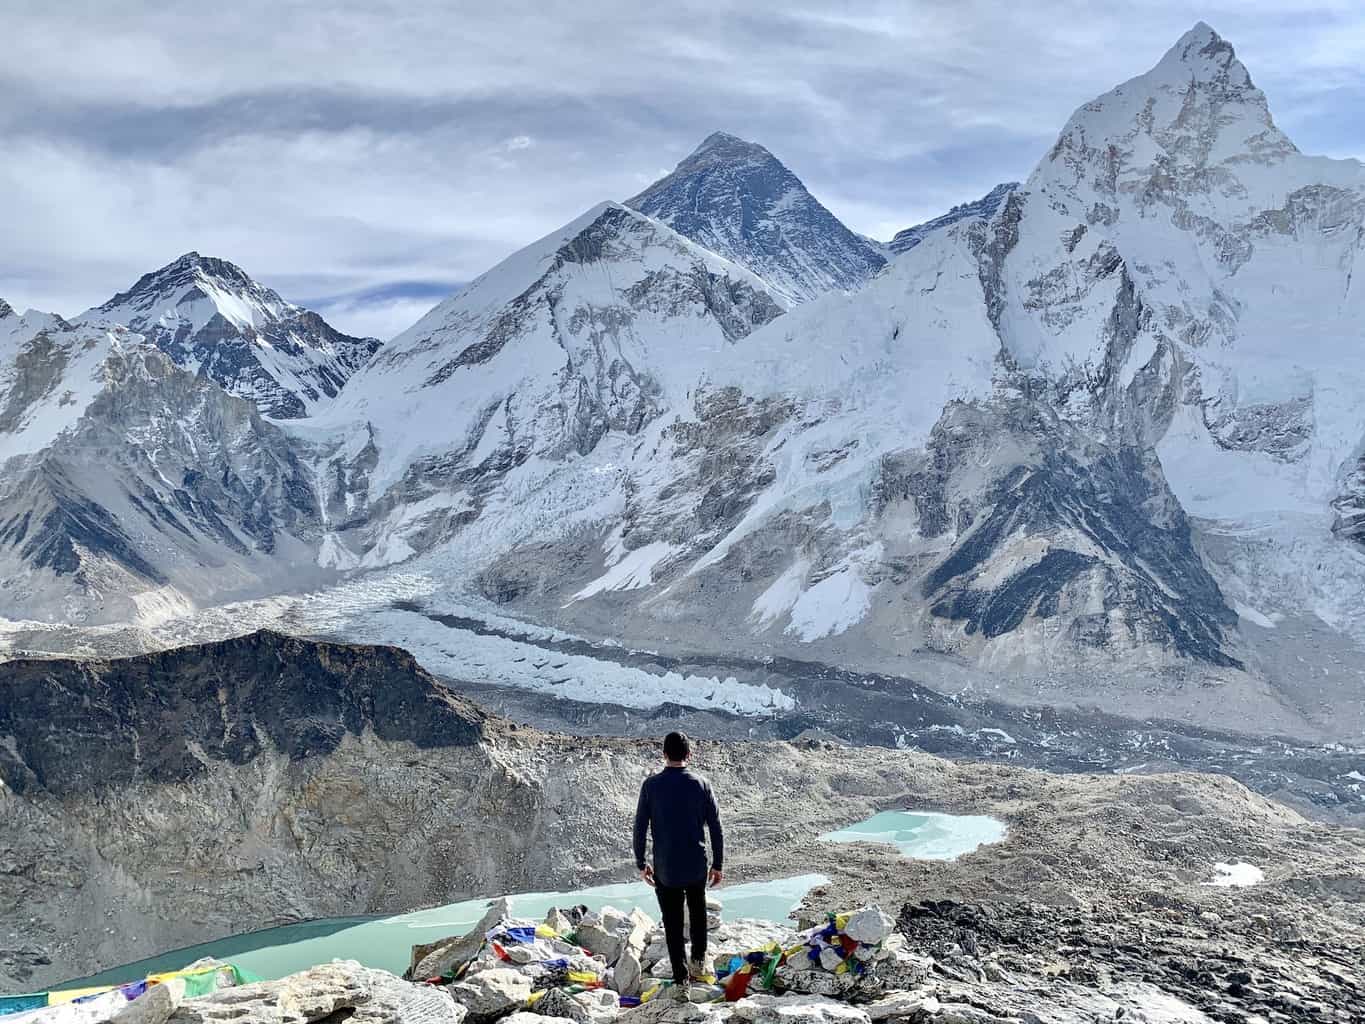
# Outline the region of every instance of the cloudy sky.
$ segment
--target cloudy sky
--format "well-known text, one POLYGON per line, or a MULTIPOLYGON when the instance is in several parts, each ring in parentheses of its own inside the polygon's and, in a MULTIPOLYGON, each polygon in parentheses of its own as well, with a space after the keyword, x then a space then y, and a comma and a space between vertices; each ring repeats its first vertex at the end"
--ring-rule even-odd
MULTIPOLYGON (((767 145, 849 226, 879 239, 1028 172, 1077 105, 1153 65, 1195 19, 1186 3, 971 2, 813 3, 796 0, 656 4, 631 0, 313 3, 5 0, 6 59, 0 67, 0 295, 15 305, 75 314, 191 248, 230 259, 289 298, 321 309, 339 328, 386 337, 407 325, 449 290, 604 198, 626 198, 666 172, 712 130, 722 129, 767 145)), ((1234 44, 1282 126, 1304 151, 1365 157, 1365 6, 1353 0, 1306 5, 1218 0, 1196 12, 1234 44)))

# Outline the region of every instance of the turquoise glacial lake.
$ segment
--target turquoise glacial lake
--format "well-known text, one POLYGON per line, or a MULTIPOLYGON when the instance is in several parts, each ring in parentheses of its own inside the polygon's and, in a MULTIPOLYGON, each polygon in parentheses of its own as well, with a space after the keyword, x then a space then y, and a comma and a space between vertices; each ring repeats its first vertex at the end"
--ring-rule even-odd
MULTIPOLYGON (((186 947, 71 982, 53 988, 122 983, 153 973, 175 970, 207 955, 229 961, 265 979, 278 978, 333 959, 351 959, 401 975, 409 966, 411 946, 465 933, 482 917, 490 898, 477 898, 392 917, 345 917, 290 924, 186 947)), ((820 836, 826 842, 866 841, 892 843, 910 858, 949 859, 1003 838, 1004 828, 995 818, 894 812, 883 812, 859 824, 820 836)), ((725 919, 754 918, 784 921, 812 888, 829 881, 824 875, 813 873, 767 881, 730 885, 717 890, 725 919)), ((609 904, 625 910, 638 905, 657 918, 657 906, 652 890, 640 881, 558 892, 516 894, 509 897, 514 916, 542 918, 552 906, 585 905, 594 910, 609 904)))

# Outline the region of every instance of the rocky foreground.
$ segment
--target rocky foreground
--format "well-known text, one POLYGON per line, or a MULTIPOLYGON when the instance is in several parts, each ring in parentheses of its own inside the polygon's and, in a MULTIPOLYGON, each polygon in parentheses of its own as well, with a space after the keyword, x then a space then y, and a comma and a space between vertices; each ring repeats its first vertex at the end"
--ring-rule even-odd
MULTIPOLYGON (((553 735, 486 715, 432 679, 400 650, 313 643, 263 632, 224 643, 117 661, 13 662, 0 673, 0 991, 30 991, 169 948, 302 918, 405 911, 480 894, 574 888, 631 877, 628 826, 640 780, 658 763, 652 742, 553 735)), ((922 981, 901 985, 909 1020, 1070 1020, 1115 1019, 1255 1021, 1359 1020, 1365 1003, 1365 831, 1314 823, 1224 777, 1201 775, 1069 775, 944 760, 921 753, 826 743, 702 743, 697 760, 720 796, 730 834, 729 882, 820 871, 831 880, 806 898, 807 915, 874 904, 895 910, 904 953, 925 968, 922 981), (990 814, 1007 824, 1006 839, 950 862, 910 861, 889 846, 824 844, 815 837, 887 808, 990 814), (1221 864, 1254 864, 1265 878, 1249 889, 1213 885, 1221 864)), ((778 1003, 671 1011, 683 1014, 806 1014, 778 993, 778 1003)), ((859 1024, 874 999, 848 1018, 859 1024)))
MULTIPOLYGON (((668 973, 661 933, 642 911, 555 909, 542 921, 508 919, 506 903, 498 900, 470 933, 414 950, 411 976, 438 973, 416 985, 351 961, 336 961, 275 981, 221 989, 207 997, 187 1000, 173 981, 154 987, 125 1005, 117 992, 105 994, 100 1012, 69 1005, 25 1015, 21 1024, 79 1024, 100 1019, 126 1024, 302 1024, 351 1020, 389 1024, 919 1024, 1067 1024, 1115 1020, 1170 1024, 1360 1021, 1365 979, 1350 951, 1299 946, 1287 955, 1243 950, 1168 929, 1151 942, 1124 932, 1124 923, 1021 905, 1004 914, 952 903, 907 905, 895 924, 878 906, 828 918, 801 932, 774 922, 709 920, 711 975, 680 987, 660 978, 668 973)), ((1215 915, 1205 913, 1200 925, 1216 926, 1215 915)))

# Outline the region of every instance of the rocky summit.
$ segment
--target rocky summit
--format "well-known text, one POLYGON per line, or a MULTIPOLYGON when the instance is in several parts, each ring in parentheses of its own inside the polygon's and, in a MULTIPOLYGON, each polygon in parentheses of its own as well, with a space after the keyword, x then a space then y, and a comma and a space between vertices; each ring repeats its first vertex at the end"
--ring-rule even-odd
POLYGON ((887 257, 878 243, 853 233, 812 196, 801 181, 764 147, 723 132, 715 132, 666 176, 626 202, 630 206, 666 224, 689 239, 753 272, 789 301, 802 302, 832 291, 851 293, 884 267, 887 257))

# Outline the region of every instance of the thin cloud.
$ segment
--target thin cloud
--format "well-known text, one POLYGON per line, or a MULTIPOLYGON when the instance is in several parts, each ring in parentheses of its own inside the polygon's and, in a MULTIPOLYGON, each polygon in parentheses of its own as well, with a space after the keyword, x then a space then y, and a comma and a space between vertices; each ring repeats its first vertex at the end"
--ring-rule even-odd
MULTIPOLYGON (((342 0, 325 6, 269 2, 65 5, 28 0, 6 8, 7 63, 0 71, 0 129, 7 142, 0 173, 0 295, 15 303, 75 314, 189 248, 229 258, 296 301, 323 296, 342 329, 382 335, 429 298, 384 294, 385 285, 465 281, 604 198, 632 196, 718 127, 766 144, 854 229, 880 239, 1029 171, 1076 106, 1153 65, 1197 16, 1175 0, 1103 6, 1068 0, 1023 5, 937 0, 861 4, 687 0, 662 7, 617 0, 550 7, 528 0, 491 4, 342 0)), ((1282 125, 1305 151, 1344 156, 1364 153, 1365 8, 1337 1, 1290 13, 1278 2, 1218 0, 1197 12, 1234 43, 1282 125)))

